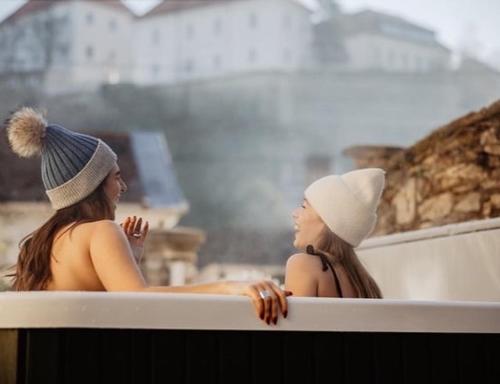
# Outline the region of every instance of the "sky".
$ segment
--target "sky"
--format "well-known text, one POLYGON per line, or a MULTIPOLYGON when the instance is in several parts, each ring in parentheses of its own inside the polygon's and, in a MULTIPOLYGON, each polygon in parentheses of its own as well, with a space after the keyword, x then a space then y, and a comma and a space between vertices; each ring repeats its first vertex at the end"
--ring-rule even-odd
MULTIPOLYGON (((436 31, 438 40, 456 52, 465 51, 488 63, 500 69, 500 24, 497 19, 500 12, 500 0, 337 0, 343 11, 352 12, 368 8, 385 12, 400 16, 436 31)), ((135 13, 142 14, 158 3, 161 0, 123 0, 135 13)), ((19 7, 25 0, 0 0, 0 19, 2 19, 19 7)), ((315 0, 298 0, 313 8, 317 5, 315 0)))

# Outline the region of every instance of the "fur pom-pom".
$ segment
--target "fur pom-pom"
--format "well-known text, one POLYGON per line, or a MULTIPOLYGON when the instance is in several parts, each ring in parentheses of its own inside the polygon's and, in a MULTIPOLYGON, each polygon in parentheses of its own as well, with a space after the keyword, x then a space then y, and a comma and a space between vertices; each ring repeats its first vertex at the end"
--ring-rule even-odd
POLYGON ((13 113, 6 123, 7 134, 12 150, 20 156, 28 158, 36 155, 40 155, 43 147, 43 141, 46 131, 47 123, 42 113, 28 107, 24 107, 13 113))

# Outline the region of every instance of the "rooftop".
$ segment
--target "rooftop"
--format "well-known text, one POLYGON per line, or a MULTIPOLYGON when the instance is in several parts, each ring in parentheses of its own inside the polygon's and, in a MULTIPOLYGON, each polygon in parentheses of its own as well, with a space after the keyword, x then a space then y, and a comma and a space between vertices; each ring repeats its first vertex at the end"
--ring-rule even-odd
MULTIPOLYGON (((68 3, 73 0, 29 0, 24 4, 2 21, 1 20, 0 25, 12 22, 14 22, 27 15, 36 13, 47 9, 57 4, 62 3, 68 3)), ((131 10, 120 0, 80 0, 82 1, 91 2, 97 5, 111 7, 119 11, 125 12, 131 14, 132 14, 131 10)))
MULTIPOLYGON (((239 2, 248 1, 249 0, 181 0, 183 1, 175 0, 164 0, 140 18, 144 18, 176 12, 197 8, 210 6, 227 4, 239 2)), ((292 4, 297 5, 305 9, 303 5, 295 0, 287 0, 292 4)))

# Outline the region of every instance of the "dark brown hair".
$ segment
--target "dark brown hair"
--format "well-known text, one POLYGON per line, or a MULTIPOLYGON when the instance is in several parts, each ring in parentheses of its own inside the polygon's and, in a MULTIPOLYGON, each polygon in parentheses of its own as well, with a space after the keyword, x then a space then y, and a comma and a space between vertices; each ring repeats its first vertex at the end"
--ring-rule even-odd
POLYGON ((382 298, 382 294, 380 289, 375 281, 370 275, 360 261, 355 252, 353 246, 348 243, 335 234, 325 224, 325 227, 320 235, 320 240, 318 246, 314 250, 316 254, 321 254, 327 258, 331 264, 341 263, 346 270, 347 274, 358 293, 358 298, 382 298))
POLYGON ((9 277, 13 277, 13 289, 17 291, 44 290, 52 277, 50 266, 52 251, 52 247, 56 234, 67 225, 71 224, 60 236, 69 230, 70 231, 80 224, 90 222, 106 219, 114 220, 114 210, 112 205, 105 193, 104 188, 104 180, 96 189, 95 191, 83 200, 71 206, 56 211, 54 215, 38 229, 21 240, 20 245, 20 252, 17 264, 13 267, 16 271, 9 277))

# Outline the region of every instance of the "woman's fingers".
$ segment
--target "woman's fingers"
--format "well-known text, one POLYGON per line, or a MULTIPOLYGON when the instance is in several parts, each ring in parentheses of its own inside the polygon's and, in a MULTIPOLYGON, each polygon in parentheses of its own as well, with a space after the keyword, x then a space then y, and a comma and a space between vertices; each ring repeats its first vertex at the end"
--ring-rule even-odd
POLYGON ((130 223, 130 217, 127 217, 124 222, 123 224, 123 228, 126 235, 128 235, 128 230, 130 223))
POLYGON ((142 220, 141 216, 134 224, 133 231, 134 234, 141 234, 142 220))
POLYGON ((264 284, 266 288, 267 291, 270 292, 271 296, 271 305, 272 303, 271 312, 271 321, 275 324, 277 324, 278 318, 278 314, 279 310, 281 307, 280 296, 278 293, 279 289, 275 289, 274 287, 274 283, 270 282, 265 282, 264 284))
POLYGON ((292 294, 288 291, 283 291, 271 281, 259 281, 252 284, 245 284, 244 290, 240 292, 250 297, 252 300, 254 308, 258 316, 269 325, 272 322, 277 325, 280 309, 284 317, 286 317, 288 312, 288 307, 286 297, 292 294))
POLYGON ((259 294, 262 300, 263 300, 264 308, 264 320, 268 325, 272 320, 274 323, 273 314, 273 302, 275 298, 275 297, 272 291, 270 291, 264 282, 258 284, 259 294))
POLYGON ((137 217, 135 216, 133 216, 130 223, 129 228, 129 235, 132 236, 134 235, 135 228, 137 220, 137 217))
POLYGON ((145 239, 148 233, 149 229, 149 223, 150 222, 146 221, 142 233, 143 238, 145 239))
POLYGON ((255 285, 250 285, 248 289, 248 295, 252 300, 255 309, 258 317, 262 320, 264 320, 264 304, 259 294, 259 290, 257 286, 255 285))
POLYGON ((131 227, 133 222, 133 218, 129 216, 125 221, 124 229, 126 234, 129 235, 131 234, 131 227))
POLYGON ((288 303, 286 297, 292 294, 288 291, 283 291, 273 283, 271 282, 269 283, 270 287, 276 296, 278 300, 279 307, 284 317, 286 318, 288 313, 288 303))

